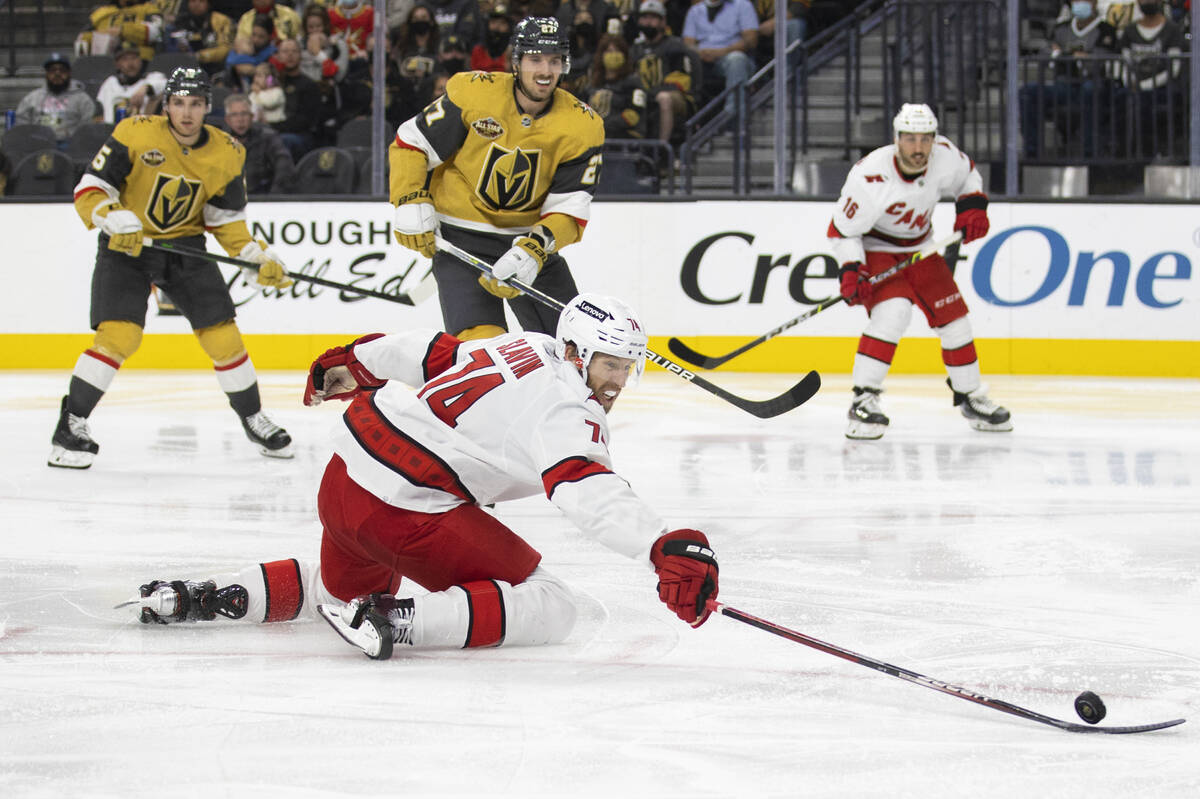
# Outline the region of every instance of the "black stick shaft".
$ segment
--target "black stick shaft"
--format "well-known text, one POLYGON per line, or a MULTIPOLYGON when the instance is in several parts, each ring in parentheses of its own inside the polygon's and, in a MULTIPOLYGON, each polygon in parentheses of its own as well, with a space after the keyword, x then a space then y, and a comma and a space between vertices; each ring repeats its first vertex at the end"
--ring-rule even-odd
MULTIPOLYGON (((286 275, 294 280, 302 281, 410 306, 417 304, 407 293, 391 294, 354 286, 299 272, 284 271, 286 275)), ((148 239, 144 246, 209 260, 257 270, 260 265, 246 260, 179 245, 148 239)))
POLYGON ((710 611, 778 636, 888 675, 1015 716, 1072 732, 1089 733, 1128 734, 1158 730, 1184 723, 1184 719, 1142 725, 1119 727, 1097 727, 1060 720, 1002 700, 992 698, 959 686, 943 682, 916 672, 865 656, 760 618, 710 599, 707 604, 710 611))
MULTIPOLYGON (((810 310, 776 327, 759 337, 722 356, 706 356, 693 349, 677 338, 669 339, 668 346, 672 353, 686 362, 707 369, 713 369, 777 336, 823 311, 844 301, 840 295, 823 300, 810 310)), ((870 278, 868 282, 874 285, 884 282, 911 265, 961 241, 962 233, 957 231, 954 235, 932 245, 929 249, 915 253, 907 259, 870 278)))
MULTIPOLYGON (((800 381, 782 395, 768 400, 758 401, 748 400, 733 394, 705 380, 686 368, 647 348, 647 359, 671 373, 760 418, 771 418, 799 406, 815 395, 820 386, 820 375, 812 370, 800 381)), ((491 277, 491 265, 438 236, 436 240, 437 247, 491 277)), ((521 291, 542 304, 559 311, 565 307, 562 302, 516 279, 508 279, 504 282, 521 291)))

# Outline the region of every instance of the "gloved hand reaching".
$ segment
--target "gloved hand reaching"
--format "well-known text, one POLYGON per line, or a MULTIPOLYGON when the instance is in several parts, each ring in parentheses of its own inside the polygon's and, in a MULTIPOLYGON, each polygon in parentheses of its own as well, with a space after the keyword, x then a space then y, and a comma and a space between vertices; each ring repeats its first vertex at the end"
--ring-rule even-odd
POLYGON ((700 530, 681 529, 664 534, 652 545, 650 558, 659 579, 658 588, 659 597, 679 618, 696 628, 704 623, 710 614, 705 602, 718 596, 718 563, 706 537, 700 530))
POLYGON ((840 294, 846 301, 847 305, 852 305, 869 302, 872 294, 872 285, 869 281, 865 265, 860 262, 850 262, 842 266, 840 272, 840 294))
POLYGON ((311 364, 302 402, 307 406, 315 406, 327 399, 349 399, 365 389, 377 388, 385 382, 376 377, 358 360, 354 350, 357 345, 381 338, 383 334, 376 333, 360 337, 350 344, 329 349, 311 364))

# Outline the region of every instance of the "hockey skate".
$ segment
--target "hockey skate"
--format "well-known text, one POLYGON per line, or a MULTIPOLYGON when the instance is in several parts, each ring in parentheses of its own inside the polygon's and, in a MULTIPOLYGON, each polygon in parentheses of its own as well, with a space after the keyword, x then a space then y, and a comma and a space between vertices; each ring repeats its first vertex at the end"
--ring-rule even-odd
POLYGON ((354 599, 344 605, 318 604, 317 611, 344 640, 363 651, 369 658, 383 660, 390 659, 395 644, 411 645, 412 620, 414 612, 414 603, 412 598, 399 599, 389 594, 377 593, 354 599))
POLYGON ((855 386, 853 391, 855 395, 847 415, 849 420, 845 434, 846 438, 857 440, 875 440, 881 438, 890 420, 880 409, 880 396, 882 389, 867 388, 855 386))
POLYGON ((284 459, 292 458, 294 453, 291 446, 292 440, 286 430, 274 423, 261 410, 257 413, 241 418, 242 426, 249 440, 258 446, 261 453, 268 457, 284 459))
POLYGON ((119 608, 136 605, 140 607, 139 621, 144 624, 167 624, 188 621, 212 621, 219 615, 235 620, 243 618, 246 614, 248 605, 248 593, 244 587, 236 584, 217 589, 214 582, 174 581, 170 582, 154 580, 140 587, 138 597, 119 604, 114 607, 119 608))
POLYGON ((957 392, 947 378, 947 384, 952 389, 954 405, 960 408, 962 414, 968 421, 972 428, 982 431, 995 432, 1007 432, 1013 429, 1010 412, 989 399, 986 394, 986 388, 982 386, 969 393, 957 392))
POLYGON ((52 451, 47 462, 48 466, 78 469, 85 469, 91 466, 99 448, 98 444, 92 439, 86 418, 72 414, 68 410, 68 397, 64 396, 61 404, 59 421, 52 437, 52 451))

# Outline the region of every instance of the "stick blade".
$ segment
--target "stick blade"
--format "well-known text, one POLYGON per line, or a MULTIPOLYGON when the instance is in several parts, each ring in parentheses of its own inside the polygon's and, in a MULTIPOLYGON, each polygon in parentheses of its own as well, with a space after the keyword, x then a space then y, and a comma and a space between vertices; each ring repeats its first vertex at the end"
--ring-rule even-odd
POLYGON ((755 402, 747 401, 741 407, 759 418, 772 418, 792 410, 810 400, 819 390, 822 384, 820 376, 815 370, 810 372, 786 392, 775 398, 768 400, 755 402))
POLYGON ((708 357, 694 350, 678 338, 673 337, 668 340, 668 348, 672 354, 681 360, 698 367, 705 369, 712 369, 724 363, 725 359, 708 357))

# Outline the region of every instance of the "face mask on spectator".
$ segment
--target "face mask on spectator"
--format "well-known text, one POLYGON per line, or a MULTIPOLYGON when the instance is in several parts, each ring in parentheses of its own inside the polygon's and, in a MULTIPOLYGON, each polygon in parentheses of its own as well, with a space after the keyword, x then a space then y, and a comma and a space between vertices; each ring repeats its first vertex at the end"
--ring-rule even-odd
POLYGON ((412 33, 416 35, 424 35, 429 33, 432 29, 432 22, 425 20, 417 20, 409 23, 409 28, 412 33))
POLYGON ((1147 3, 1138 4, 1144 16, 1154 16, 1160 14, 1162 9, 1162 4, 1158 2, 1153 2, 1147 3))
POLYGON ((625 55, 618 51, 606 51, 602 57, 604 68, 611 70, 618 70, 624 66, 625 62, 625 55))
POLYGON ((638 31, 648 39, 653 39, 657 36, 658 30, 657 26, 638 26, 638 31))
POLYGON ((1093 15, 1093 7, 1091 3, 1086 0, 1075 0, 1071 6, 1072 13, 1075 18, 1082 19, 1086 19, 1093 15))

